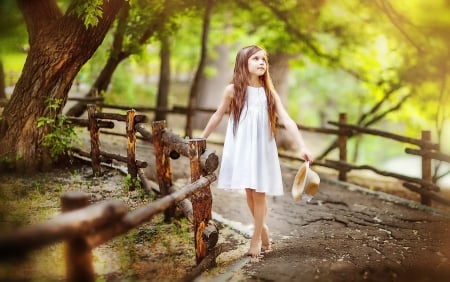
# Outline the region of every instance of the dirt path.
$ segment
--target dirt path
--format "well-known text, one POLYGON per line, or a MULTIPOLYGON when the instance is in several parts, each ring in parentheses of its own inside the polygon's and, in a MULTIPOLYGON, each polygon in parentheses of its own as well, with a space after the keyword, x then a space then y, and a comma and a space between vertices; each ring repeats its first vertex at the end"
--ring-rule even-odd
MULTIPOLYGON (((290 186, 285 184, 285 196, 270 198, 268 224, 271 229, 274 250, 257 263, 241 255, 234 263, 204 274, 198 281, 380 281, 450 281, 450 240, 448 236, 450 229, 450 217, 412 202, 379 192, 374 192, 352 185, 322 178, 320 191, 316 198, 308 204, 295 203, 290 196, 290 186)), ((214 189, 214 211, 220 215, 215 216, 226 220, 233 225, 242 227, 245 234, 250 229, 251 219, 246 207, 244 195, 214 189)), ((283 165, 283 178, 286 183, 291 183, 295 171, 283 165)))
MULTIPOLYGON (((273 251, 267 254, 258 262, 252 261, 244 255, 248 247, 248 238, 251 233, 251 218, 245 202, 245 195, 221 190, 213 186, 213 217, 222 224, 222 234, 228 234, 221 238, 221 243, 227 245, 226 251, 218 257, 218 267, 205 272, 197 281, 441 281, 450 281, 450 214, 427 208, 414 202, 329 179, 323 175, 319 194, 308 205, 292 201, 289 190, 296 170, 286 163, 282 163, 283 178, 285 185, 285 196, 269 198, 269 214, 267 222, 271 230, 273 242, 273 251)), ((146 175, 150 178, 154 178, 154 158, 151 147, 142 143, 137 147, 138 155, 151 165, 146 170, 146 175)), ((172 162, 173 177, 182 184, 189 176, 187 161, 180 159, 172 162)), ((117 152, 117 142, 107 142, 102 148, 117 152)))

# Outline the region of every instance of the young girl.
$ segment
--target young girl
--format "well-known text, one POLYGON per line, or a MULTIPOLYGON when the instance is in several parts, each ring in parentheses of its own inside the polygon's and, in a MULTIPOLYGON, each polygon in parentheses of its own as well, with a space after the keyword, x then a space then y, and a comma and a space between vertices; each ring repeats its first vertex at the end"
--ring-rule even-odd
POLYGON ((267 214, 267 206, 266 195, 283 195, 283 187, 277 149, 274 136, 277 116, 279 122, 284 125, 290 135, 294 137, 303 158, 308 161, 312 161, 311 155, 307 149, 295 122, 289 116, 272 84, 266 52, 260 47, 253 45, 242 49, 237 53, 232 81, 225 89, 219 106, 208 122, 202 134, 201 138, 207 138, 220 122, 225 113, 229 110, 230 115, 223 148, 218 187, 226 189, 245 189, 248 207, 254 219, 254 229, 249 250, 247 254, 255 258, 259 258, 262 252, 271 250, 269 232, 265 222, 267 214))

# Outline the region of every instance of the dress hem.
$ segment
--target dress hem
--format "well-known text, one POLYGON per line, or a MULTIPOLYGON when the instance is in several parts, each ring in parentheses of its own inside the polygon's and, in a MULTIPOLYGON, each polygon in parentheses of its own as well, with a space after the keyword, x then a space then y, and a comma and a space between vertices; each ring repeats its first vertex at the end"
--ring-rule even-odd
POLYGON ((267 191, 258 191, 258 189, 250 187, 244 187, 232 188, 228 187, 228 188, 221 187, 217 187, 217 189, 219 189, 231 192, 235 192, 244 191, 246 189, 251 189, 257 191, 255 192, 264 193, 267 195, 274 196, 282 196, 285 194, 283 193, 271 193, 267 191))

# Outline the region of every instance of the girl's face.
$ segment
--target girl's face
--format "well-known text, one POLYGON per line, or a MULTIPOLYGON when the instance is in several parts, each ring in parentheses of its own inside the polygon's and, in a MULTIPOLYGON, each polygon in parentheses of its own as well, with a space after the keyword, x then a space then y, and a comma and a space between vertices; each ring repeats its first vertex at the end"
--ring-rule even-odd
POLYGON ((265 51, 264 50, 260 50, 252 55, 248 60, 248 68, 250 75, 263 76, 267 69, 267 64, 265 51))

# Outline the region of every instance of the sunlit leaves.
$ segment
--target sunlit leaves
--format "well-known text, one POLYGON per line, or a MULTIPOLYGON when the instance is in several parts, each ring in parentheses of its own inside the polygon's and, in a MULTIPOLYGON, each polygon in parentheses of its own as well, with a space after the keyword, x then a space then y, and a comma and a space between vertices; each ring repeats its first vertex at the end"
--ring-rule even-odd
POLYGON ((86 28, 93 27, 97 25, 99 21, 103 14, 102 8, 101 8, 103 4, 103 0, 89 0, 87 1, 77 0, 77 2, 74 10, 77 15, 78 16, 83 19, 86 28))

